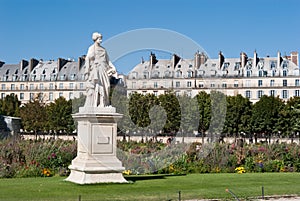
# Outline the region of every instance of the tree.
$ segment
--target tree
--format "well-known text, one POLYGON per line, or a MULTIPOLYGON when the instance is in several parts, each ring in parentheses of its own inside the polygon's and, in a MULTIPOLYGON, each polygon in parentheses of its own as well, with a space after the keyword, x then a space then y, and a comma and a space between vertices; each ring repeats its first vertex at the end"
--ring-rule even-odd
POLYGON ((279 128, 275 126, 278 125, 279 115, 280 112, 284 106, 284 105, 283 101, 278 97, 270 96, 263 95, 260 99, 260 100, 253 105, 252 116, 251 121, 253 131, 256 133, 264 134, 266 138, 268 138, 268 136, 270 141, 271 134, 275 132, 276 133, 279 129, 279 128))
POLYGON ((245 98, 239 94, 236 96, 227 96, 227 107, 225 125, 223 131, 224 133, 228 133, 232 135, 236 138, 239 134, 240 132, 249 133, 251 132, 250 120, 251 118, 251 109, 252 105, 249 99, 245 98))
POLYGON ((161 107, 163 107, 166 113, 167 117, 165 125, 163 131, 164 129, 164 133, 168 133, 173 134, 177 133, 180 127, 181 116, 180 105, 178 100, 176 96, 173 92, 169 92, 164 94, 163 94, 158 97, 160 104, 161 107))
POLYGON ((199 126, 198 130, 201 134, 202 132, 202 143, 204 143, 204 135, 205 133, 209 128, 211 116, 211 104, 210 95, 205 92, 206 91, 201 91, 196 95, 197 103, 198 101, 199 118, 199 126))
POLYGON ((1 98, 0 105, 0 111, 2 115, 11 116, 19 116, 19 108, 21 104, 21 103, 18 99, 17 95, 16 95, 12 93, 12 94, 6 96, 3 100, 1 98))
POLYGON ((211 135, 212 141, 216 139, 222 133, 225 121, 226 116, 226 112, 227 106, 226 97, 222 92, 216 91, 212 91, 210 95, 211 103, 211 116, 210 123, 208 131, 211 135))
POLYGON ((75 129, 75 125, 72 116, 71 117, 72 111, 72 102, 71 100, 67 101, 64 97, 59 97, 58 99, 46 106, 46 110, 48 118, 48 125, 50 130, 56 133, 61 132, 67 132, 68 134, 72 133, 75 129))
POLYGON ((79 107, 83 107, 86 99, 86 96, 85 95, 81 95, 79 98, 75 98, 71 100, 72 102, 72 113, 78 113, 79 111, 79 107))
POLYGON ((20 109, 20 115, 22 123, 23 128, 27 131, 31 132, 32 131, 34 132, 36 139, 39 132, 48 130, 48 122, 46 109, 44 103, 40 101, 37 98, 33 101, 31 101, 27 103, 22 107, 20 109))

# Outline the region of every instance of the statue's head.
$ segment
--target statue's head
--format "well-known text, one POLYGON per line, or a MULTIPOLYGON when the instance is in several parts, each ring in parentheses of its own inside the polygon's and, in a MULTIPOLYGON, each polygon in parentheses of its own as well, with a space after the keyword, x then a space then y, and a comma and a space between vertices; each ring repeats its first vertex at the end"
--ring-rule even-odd
POLYGON ((100 39, 102 40, 102 35, 100 33, 96 32, 94 32, 92 36, 93 41, 97 41, 95 40, 100 39))

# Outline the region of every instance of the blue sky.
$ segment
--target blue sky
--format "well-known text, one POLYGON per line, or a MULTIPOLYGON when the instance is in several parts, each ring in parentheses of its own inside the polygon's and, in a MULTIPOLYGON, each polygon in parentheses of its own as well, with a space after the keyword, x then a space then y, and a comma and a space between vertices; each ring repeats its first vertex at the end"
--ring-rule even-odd
MULTIPOLYGON (((211 57, 216 58, 220 49, 226 57, 238 57, 242 50, 252 57, 253 51, 257 50, 259 56, 275 56, 278 50, 289 55, 291 51, 300 51, 300 28, 299 24, 300 16, 300 0, 251 0, 247 1, 237 0, 119 0, 22 0, 0 0, 0 60, 10 64, 19 63, 20 60, 33 58, 47 60, 61 58, 72 58, 76 59, 80 56, 86 54, 87 49, 92 42, 91 35, 94 31, 102 32, 104 41, 122 33, 137 29, 150 28, 159 28, 174 31, 184 35, 199 44, 211 57)), ((114 62, 119 72, 126 73, 141 60, 141 55, 150 54, 150 49, 140 53, 132 53, 114 62)), ((157 57, 168 57, 168 55, 158 52, 157 57)), ((195 52, 190 52, 191 58, 195 52)), ((143 56, 146 60, 149 56, 143 56)))

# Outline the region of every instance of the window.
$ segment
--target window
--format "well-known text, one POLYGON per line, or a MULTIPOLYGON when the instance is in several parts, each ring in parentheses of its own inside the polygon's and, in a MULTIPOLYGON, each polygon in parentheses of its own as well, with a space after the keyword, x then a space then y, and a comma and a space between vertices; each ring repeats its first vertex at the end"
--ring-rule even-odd
POLYGON ((272 70, 272 75, 274 78, 276 74, 276 70, 272 70))
POLYGON ((20 93, 20 100, 24 100, 24 93, 20 93))
POLYGON ((272 69, 276 67, 276 63, 278 62, 275 61, 271 61, 270 68, 272 69))
POLYGON ((246 98, 249 98, 250 100, 251 96, 251 91, 250 90, 246 90, 246 95, 245 93, 246 98))
POLYGON ((69 95, 69 100, 73 99, 74 97, 73 92, 70 92, 69 95))
POLYGON ((287 75, 287 70, 283 70, 283 76, 286 77, 287 75))
POLYGON ((282 98, 285 99, 288 97, 288 91, 287 90, 283 90, 282 93, 282 98))
POLYGON ((143 78, 146 79, 149 77, 149 73, 148 72, 144 72, 143 74, 143 78))
POLYGON ((49 89, 53 89, 54 87, 53 83, 50 83, 49 85, 49 89))
POLYGON ((187 87, 191 87, 192 86, 192 82, 190 81, 187 82, 187 87))
POLYGON ((250 80, 246 80, 245 85, 246 87, 250 87, 251 85, 251 81, 250 80))
POLYGON ((11 84, 11 90, 15 90, 15 84, 11 84))
POLYGON ((263 95, 263 91, 261 90, 259 90, 257 96, 259 98, 261 98, 263 95))
POLYGON ((82 89, 84 88, 84 84, 82 83, 79 84, 81 90, 82 89))
POLYGON ((63 83, 59 83, 59 89, 63 89, 63 83))
POLYGON ((1 90, 6 90, 6 85, 5 84, 1 84, 1 90))
POLYGON ((295 82, 295 86, 299 86, 299 79, 296 79, 295 82))
POLYGON ((175 85, 176 87, 180 87, 180 82, 176 82, 175 85))
POLYGON ((287 68, 288 66, 288 61, 284 61, 282 66, 283 68, 287 68))
POLYGON ((158 86, 157 82, 154 82, 154 88, 157 88, 158 86))
POLYGON ((270 80, 270 86, 274 86, 275 82, 274 80, 270 80))
POLYGON ((70 76, 70 80, 75 80, 76 75, 75 74, 71 74, 70 76))
POLYGON ((192 71, 188 71, 188 78, 194 77, 193 76, 193 72, 192 71))
POLYGON ((146 86, 147 82, 143 82, 143 83, 142 87, 145 88, 146 88, 146 86))
POLYGON ((44 88, 44 84, 42 83, 40 83, 40 90, 43 90, 44 88))
POLYGON ((236 79, 234 82, 234 87, 237 88, 238 86, 238 81, 236 79))
POLYGON ((61 75, 60 76, 60 80, 65 80, 65 74, 61 75))
POLYGON ((34 98, 34 93, 30 93, 30 100, 33 100, 34 98))
POLYGON ((276 92, 275 94, 275 90, 270 90, 270 96, 274 96, 275 98, 276 92))
POLYGON ((45 80, 46 76, 47 75, 43 74, 41 75, 40 76, 40 80, 43 81, 45 80))
POLYGON ((5 99, 5 93, 1 93, 1 99, 5 99))
POLYGON ((74 89, 74 83, 69 83, 69 89, 74 89))
POLYGON ((34 84, 30 84, 30 90, 34 90, 34 84))
POLYGON ((200 88, 203 88, 204 87, 204 83, 202 82, 200 82, 199 85, 200 88))
POLYGON ((49 101, 53 101, 53 92, 49 92, 49 101))
POLYGON ((294 96, 299 97, 300 95, 300 90, 295 90, 294 95, 294 96))
POLYGON ((227 88, 227 83, 222 83, 222 88, 227 88))
POLYGON ((156 96, 158 96, 158 93, 159 92, 155 91, 152 93, 156 96))
POLYGON ((210 87, 211 85, 211 88, 215 88, 215 83, 211 83, 210 87))
POLYGON ((132 82, 132 88, 135 89, 136 87, 136 82, 132 82))
POLYGON ((21 90, 24 90, 25 88, 24 84, 21 84, 20 87, 21 90))
POLYGON ((59 97, 63 97, 63 92, 60 92, 59 95, 59 97))
POLYGON ((287 85, 287 80, 283 80, 283 86, 286 87, 287 85))
POLYGON ((259 77, 262 77, 263 75, 263 71, 261 70, 259 70, 259 77))
POLYGON ((258 80, 258 85, 260 88, 263 84, 263 81, 262 80, 258 80))
POLYGON ((181 68, 181 65, 178 65, 178 68, 181 68))
POLYGON ((251 70, 247 70, 246 75, 247 77, 251 77, 251 70))
POLYGON ((181 71, 176 71, 176 77, 179 78, 181 77, 182 73, 181 71))
POLYGON ((43 93, 39 93, 39 100, 42 101, 43 99, 43 93))

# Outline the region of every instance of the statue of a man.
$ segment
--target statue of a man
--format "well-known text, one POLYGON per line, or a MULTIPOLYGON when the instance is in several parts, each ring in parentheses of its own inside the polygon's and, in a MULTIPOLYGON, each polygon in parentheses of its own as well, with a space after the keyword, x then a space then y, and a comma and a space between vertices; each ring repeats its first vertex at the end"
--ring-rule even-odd
POLYGON ((87 82, 86 85, 86 99, 84 107, 104 107, 109 105, 109 95, 110 81, 109 77, 116 73, 116 69, 109 60, 106 50, 101 45, 102 39, 102 35, 96 31, 92 36, 94 44, 89 47, 88 52, 85 59, 85 78, 87 82))

